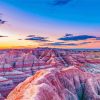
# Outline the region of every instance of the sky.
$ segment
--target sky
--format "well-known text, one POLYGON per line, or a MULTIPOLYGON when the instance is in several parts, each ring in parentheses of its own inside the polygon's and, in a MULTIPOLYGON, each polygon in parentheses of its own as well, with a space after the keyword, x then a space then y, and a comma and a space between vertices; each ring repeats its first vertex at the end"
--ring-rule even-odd
POLYGON ((41 47, 70 48, 100 48, 100 0, 0 0, 0 48, 32 48, 41 47))

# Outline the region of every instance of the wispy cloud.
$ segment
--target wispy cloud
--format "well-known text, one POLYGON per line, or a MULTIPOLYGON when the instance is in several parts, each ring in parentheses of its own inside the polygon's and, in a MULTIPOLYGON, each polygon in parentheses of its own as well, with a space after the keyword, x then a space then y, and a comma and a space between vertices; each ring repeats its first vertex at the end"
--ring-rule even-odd
POLYGON ((81 43, 80 44, 80 45, 92 43, 93 42, 83 42, 81 43))
POLYGON ((48 42, 50 40, 47 40, 48 37, 37 36, 33 35, 28 35, 26 39, 24 40, 29 40, 36 41, 41 42, 39 41, 44 42, 48 42))
POLYGON ((71 43, 59 42, 54 42, 52 43, 48 43, 43 45, 48 46, 46 45, 51 46, 76 46, 88 44, 89 44, 93 42, 87 42, 75 43, 71 43))
POLYGON ((21 40, 23 39, 19 39, 17 40, 21 40))
POLYGON ((65 36, 58 39, 58 40, 69 41, 77 41, 82 40, 93 39, 100 40, 100 37, 89 35, 79 35, 75 36, 71 34, 66 34, 65 36))
POLYGON ((0 35, 1 39, 3 37, 9 37, 7 36, 0 35))
POLYGON ((52 4, 53 5, 65 5, 69 3, 69 2, 73 0, 54 0, 52 4))
POLYGON ((6 24, 4 23, 8 21, 6 21, 1 19, 2 15, 2 13, 0 13, 0 24, 6 24))
POLYGON ((48 45, 55 46, 77 46, 77 44, 73 43, 67 43, 69 44, 62 42, 53 42, 55 43, 51 43, 48 45))
POLYGON ((6 22, 8 21, 3 21, 5 20, 0 19, 0 24, 4 24, 6 22))

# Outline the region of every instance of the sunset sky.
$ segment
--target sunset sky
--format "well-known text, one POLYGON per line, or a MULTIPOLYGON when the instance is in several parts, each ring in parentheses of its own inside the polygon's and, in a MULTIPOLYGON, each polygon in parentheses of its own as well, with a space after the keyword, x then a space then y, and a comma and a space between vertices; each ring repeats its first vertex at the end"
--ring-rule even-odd
POLYGON ((45 47, 68 48, 100 48, 100 0, 0 0, 0 48, 26 48, 45 47), (8 21, 6 22, 2 23, 4 22, 2 21, 8 21))

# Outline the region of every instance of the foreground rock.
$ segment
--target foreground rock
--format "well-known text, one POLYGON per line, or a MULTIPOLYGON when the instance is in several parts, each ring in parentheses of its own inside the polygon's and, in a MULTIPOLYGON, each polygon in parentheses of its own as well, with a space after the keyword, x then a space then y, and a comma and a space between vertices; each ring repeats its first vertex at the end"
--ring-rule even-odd
POLYGON ((7 100, 100 100, 100 75, 98 74, 93 74, 86 72, 82 71, 79 69, 72 66, 73 67, 65 68, 61 69, 63 70, 59 70, 55 68, 52 68, 39 71, 33 76, 28 78, 22 83, 21 83, 8 95, 7 100))

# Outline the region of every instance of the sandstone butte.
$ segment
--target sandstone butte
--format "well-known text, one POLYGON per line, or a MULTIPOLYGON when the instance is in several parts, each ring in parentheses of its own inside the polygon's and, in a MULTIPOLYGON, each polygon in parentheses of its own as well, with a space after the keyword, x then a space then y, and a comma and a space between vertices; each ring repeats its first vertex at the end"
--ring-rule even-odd
POLYGON ((13 91, 11 91, 9 95, 8 95, 6 100, 100 100, 100 74, 89 73, 88 71, 83 71, 78 68, 74 67, 75 66, 69 66, 71 67, 59 69, 55 68, 51 68, 38 71, 36 74, 28 78, 23 82, 18 85, 13 91))

